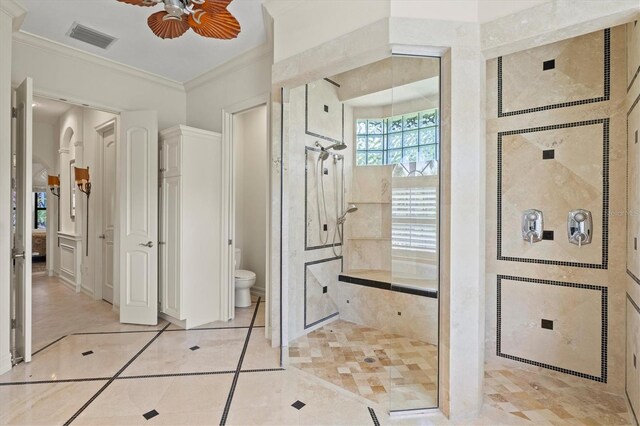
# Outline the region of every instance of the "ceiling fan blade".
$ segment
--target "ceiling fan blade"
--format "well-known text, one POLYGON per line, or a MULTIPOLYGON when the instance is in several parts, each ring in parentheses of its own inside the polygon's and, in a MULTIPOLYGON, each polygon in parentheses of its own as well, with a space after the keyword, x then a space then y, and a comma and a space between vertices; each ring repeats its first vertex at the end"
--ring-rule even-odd
POLYGON ((241 27, 237 19, 226 10, 219 13, 210 13, 203 10, 198 10, 193 14, 189 15, 188 22, 193 31, 204 37, 223 39, 232 39, 237 37, 241 30, 241 27))
POLYGON ((204 4, 197 5, 197 9, 198 8, 210 13, 220 13, 225 11, 232 0, 204 0, 204 4))
POLYGON ((158 2, 154 0, 116 0, 118 1, 129 4, 144 7, 149 7, 154 6, 159 3, 158 2))
POLYGON ((147 21, 148 25, 155 35, 163 39, 171 39, 179 37, 185 33, 189 28, 189 24, 187 23, 186 16, 179 18, 175 18, 163 19, 169 14, 165 11, 159 11, 149 16, 147 21))

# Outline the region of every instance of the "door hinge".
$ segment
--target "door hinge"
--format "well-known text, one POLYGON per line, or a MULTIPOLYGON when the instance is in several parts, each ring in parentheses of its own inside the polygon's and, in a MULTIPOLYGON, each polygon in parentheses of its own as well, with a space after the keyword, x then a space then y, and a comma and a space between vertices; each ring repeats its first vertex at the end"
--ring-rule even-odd
POLYGON ((232 245, 233 244, 233 240, 231 239, 228 240, 228 245, 232 245))
POLYGON ((11 322, 11 329, 16 329, 17 325, 16 319, 12 319, 11 322))
POLYGON ((11 117, 13 118, 17 118, 18 116, 17 109, 14 107, 12 107, 11 112, 11 117))

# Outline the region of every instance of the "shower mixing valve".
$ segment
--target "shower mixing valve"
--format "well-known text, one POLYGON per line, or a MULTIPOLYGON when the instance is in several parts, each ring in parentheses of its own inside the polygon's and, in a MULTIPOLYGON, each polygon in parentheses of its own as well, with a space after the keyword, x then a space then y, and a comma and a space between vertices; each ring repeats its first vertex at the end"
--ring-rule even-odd
POLYGON ((593 226, 592 215, 590 211, 582 209, 577 209, 569 212, 567 223, 568 238, 570 243, 580 247, 586 244, 590 244, 592 240, 592 230, 593 226))
POLYGON ((530 209, 523 212, 522 219, 522 237, 524 241, 527 241, 531 244, 541 241, 543 238, 543 234, 544 224, 542 211, 534 209, 530 209))

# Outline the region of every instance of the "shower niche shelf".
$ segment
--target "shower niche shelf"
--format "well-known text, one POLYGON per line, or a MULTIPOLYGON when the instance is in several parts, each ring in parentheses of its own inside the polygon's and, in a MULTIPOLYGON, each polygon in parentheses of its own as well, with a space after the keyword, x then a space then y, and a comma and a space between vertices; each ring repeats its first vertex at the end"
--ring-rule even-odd
POLYGON ((347 203, 352 204, 392 204, 391 201, 350 201, 347 203))

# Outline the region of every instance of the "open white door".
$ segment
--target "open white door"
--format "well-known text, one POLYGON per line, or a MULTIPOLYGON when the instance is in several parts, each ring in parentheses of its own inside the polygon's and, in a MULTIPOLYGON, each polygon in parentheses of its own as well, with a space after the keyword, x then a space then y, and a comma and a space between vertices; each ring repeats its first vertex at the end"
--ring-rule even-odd
POLYGON ((121 126, 120 139, 118 143, 117 180, 118 248, 118 265, 120 289, 120 321, 124 323, 145 324, 152 325, 157 323, 158 311, 158 252, 157 248, 158 226, 158 136, 157 115, 156 111, 134 111, 120 113, 121 126))
POLYGON ((16 94, 16 149, 15 153, 16 159, 15 187, 16 195, 16 227, 13 246, 14 272, 13 287, 15 324, 14 345, 15 349, 14 361, 22 359, 26 362, 31 362, 32 304, 32 220, 31 222, 33 196, 32 190, 32 78, 26 78, 18 88, 16 94))

